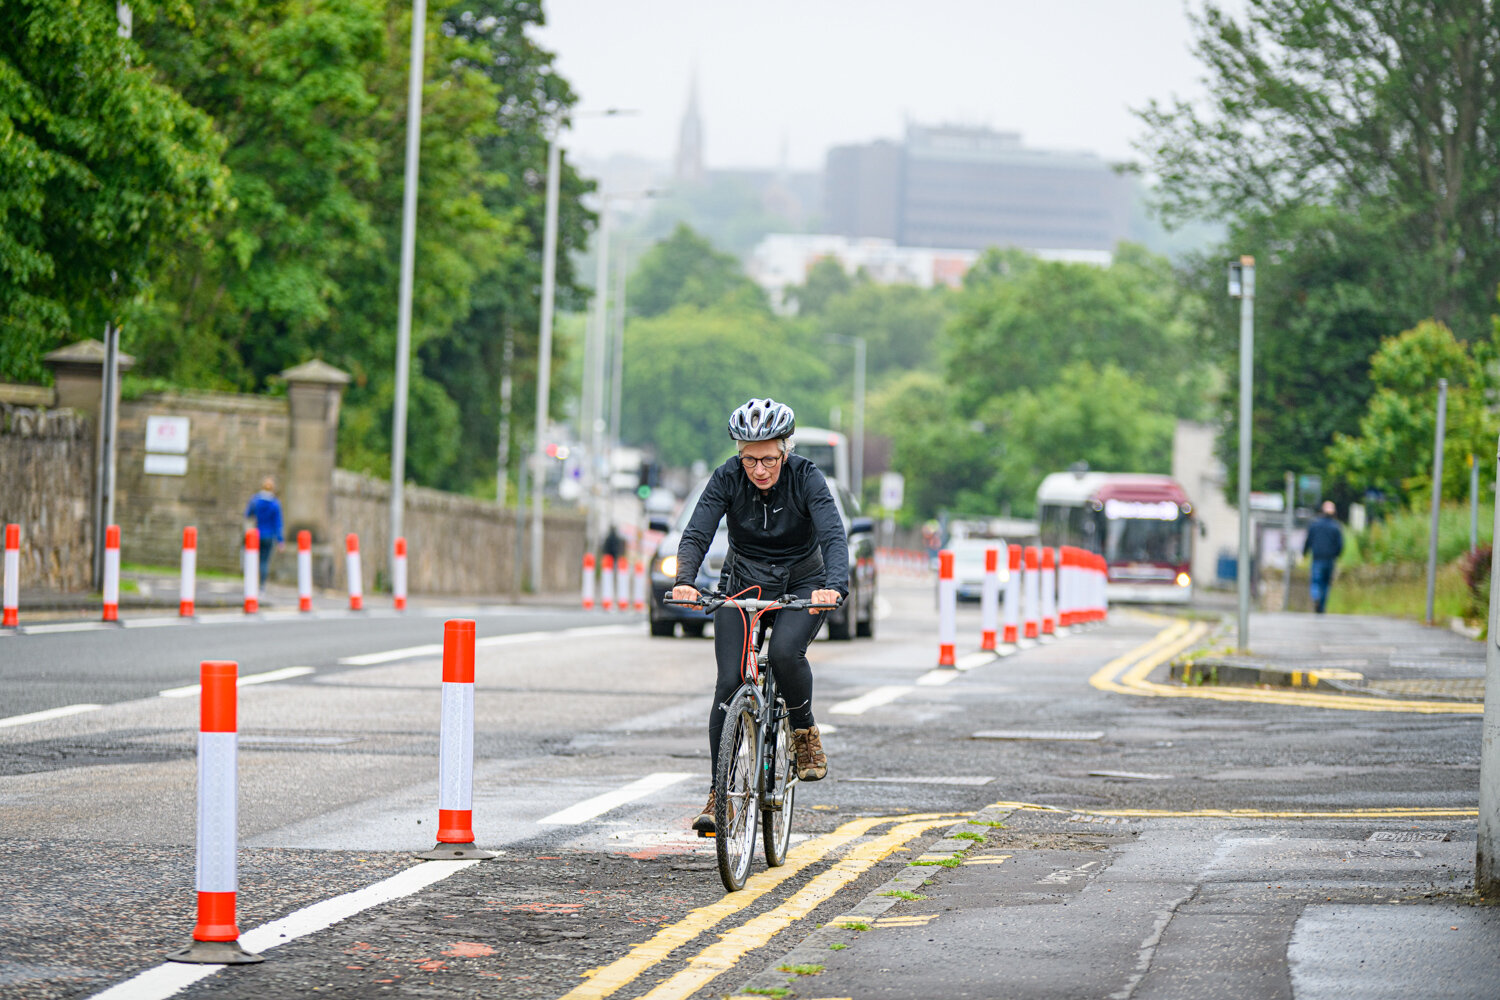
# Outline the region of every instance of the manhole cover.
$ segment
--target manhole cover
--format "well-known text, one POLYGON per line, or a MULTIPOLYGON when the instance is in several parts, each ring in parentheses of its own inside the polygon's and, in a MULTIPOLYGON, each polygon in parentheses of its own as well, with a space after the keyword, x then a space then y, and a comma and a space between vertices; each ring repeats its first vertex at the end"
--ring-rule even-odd
POLYGON ((1086 823, 1100 825, 1118 825, 1128 823, 1124 817, 1087 814, 1075 814, 1069 817, 1068 822, 1079 823, 1086 823))
POLYGON ((1375 831, 1366 840, 1372 842, 1446 842, 1452 840, 1452 831, 1375 831))
POLYGON ((1346 851, 1346 857, 1353 858, 1419 858, 1423 857, 1422 853, 1412 848, 1386 847, 1388 848, 1357 848, 1346 851))
POLYGON ((1105 736, 1104 731, 1044 730, 991 730, 976 732, 971 737, 975 739, 1008 740, 1067 741, 1099 741, 1105 736))

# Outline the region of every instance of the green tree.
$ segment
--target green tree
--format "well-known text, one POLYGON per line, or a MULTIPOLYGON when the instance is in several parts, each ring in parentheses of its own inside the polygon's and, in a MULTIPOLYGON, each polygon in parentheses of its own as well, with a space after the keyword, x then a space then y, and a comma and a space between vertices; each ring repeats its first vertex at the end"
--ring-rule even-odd
POLYGON ((791 325, 762 310, 724 307, 706 311, 686 304, 660 315, 630 320, 626 329, 622 407, 623 440, 631 444, 654 446, 660 459, 668 465, 686 466, 700 459, 712 465, 732 453, 726 429, 729 412, 750 397, 768 395, 791 406, 806 423, 817 423, 813 415, 826 412, 830 372, 824 353, 797 336, 791 325))
POLYGON ((981 487, 992 479, 998 457, 996 439, 986 434, 983 426, 959 416, 951 405, 951 394, 942 376, 931 372, 911 371, 892 380, 870 397, 870 429, 892 441, 891 466, 906 477, 903 513, 907 519, 923 520, 946 510, 957 513, 987 515, 997 511, 981 487))
POLYGON ((1247 0, 1242 20, 1213 1, 1194 17, 1196 53, 1207 71, 1208 97, 1202 107, 1181 101, 1151 104, 1140 113, 1149 130, 1139 145, 1158 177, 1159 205, 1171 220, 1201 217, 1274 219, 1305 206, 1322 206, 1359 217, 1375 242, 1400 250, 1380 255, 1397 269, 1390 274, 1420 302, 1419 314, 1436 316, 1467 337, 1485 331, 1500 261, 1500 160, 1493 155, 1500 127, 1500 6, 1489 0, 1414 3, 1397 0, 1247 0))
POLYGON ((1430 495, 1436 415, 1436 388, 1440 377, 1448 380, 1444 452, 1444 496, 1464 496, 1468 488, 1467 458, 1489 455, 1500 429, 1500 422, 1487 404, 1485 395, 1494 387, 1485 370, 1496 354, 1494 341, 1480 343, 1472 352, 1441 323, 1426 321, 1384 342, 1370 360, 1370 380, 1375 386, 1355 435, 1338 434, 1328 451, 1329 470, 1358 495, 1372 489, 1397 502, 1423 501, 1430 495))
POLYGON ((1191 304, 1183 300, 1169 262, 1130 244, 1121 244, 1111 267, 996 256, 956 298, 955 314, 948 331, 947 373, 960 412, 974 413, 991 398, 1052 383, 1060 367, 1083 360, 1098 366, 1113 364, 1145 381, 1156 391, 1163 407, 1181 416, 1193 416, 1202 408, 1206 385, 1205 365, 1197 358, 1198 334, 1192 320, 1191 304))
POLYGON ((679 224, 670 236, 654 245, 644 256, 629 280, 627 302, 633 316, 655 317, 683 304, 704 309, 723 307, 769 313, 769 305, 763 291, 745 275, 737 258, 719 250, 685 224, 679 224))
MULTIPOLYGON (((119 37, 114 6, 105 3, 67 4, 6 0, 0 6, 0 172, 0 364, 0 377, 33 381, 42 378, 41 354, 81 335, 97 336, 105 318, 118 318, 123 305, 148 290, 163 243, 192 237, 226 201, 226 174, 219 157, 223 147, 207 116, 156 80, 139 44, 119 37)), ((185 2, 133 3, 135 22, 146 28, 167 18, 187 24, 192 10, 185 2)))
MULTIPOLYGON (((809 336, 831 334, 843 337, 863 337, 866 341, 867 376, 870 386, 913 370, 936 371, 939 367, 944 330, 953 313, 954 294, 946 288, 923 289, 908 285, 880 285, 859 281, 846 293, 829 298, 814 317, 809 328, 809 336)), ((848 347, 829 347, 829 351, 847 351, 848 347)), ((848 368, 840 362, 838 368, 848 368)))
POLYGON ((789 288, 786 297, 789 303, 794 305, 799 316, 808 317, 821 314, 835 298, 846 295, 854 289, 857 280, 848 275, 839 261, 832 257, 822 257, 817 260, 809 270, 803 284, 789 288))

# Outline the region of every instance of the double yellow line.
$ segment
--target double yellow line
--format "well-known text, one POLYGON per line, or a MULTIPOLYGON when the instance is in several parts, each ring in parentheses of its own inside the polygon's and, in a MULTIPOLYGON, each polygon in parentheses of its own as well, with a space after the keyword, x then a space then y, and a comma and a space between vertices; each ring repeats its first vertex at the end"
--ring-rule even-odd
POLYGON ((628 986, 675 951, 751 905, 773 889, 824 858, 858 840, 880 825, 896 822, 890 830, 858 845, 779 905, 720 935, 720 940, 687 959, 687 966, 644 995, 645 1000, 679 1000, 693 995, 713 979, 733 968, 746 953, 767 943, 779 931, 802 918, 910 840, 935 827, 950 824, 965 814, 933 813, 891 817, 871 817, 854 820, 792 849, 785 865, 753 875, 742 890, 692 912, 631 949, 623 958, 585 974, 587 981, 566 994, 559 1000, 601 1000, 628 986))
POLYGON ((1203 622, 1193 623, 1179 620, 1168 626, 1145 644, 1111 661, 1090 677, 1089 683, 1098 690, 1138 696, 1200 699, 1231 702, 1243 702, 1370 712, 1401 712, 1427 714, 1483 715, 1483 705, 1474 703, 1392 699, 1327 693, 1308 690, 1271 690, 1255 688, 1182 686, 1152 682, 1147 678, 1158 666, 1192 646, 1208 632, 1209 626, 1203 622))

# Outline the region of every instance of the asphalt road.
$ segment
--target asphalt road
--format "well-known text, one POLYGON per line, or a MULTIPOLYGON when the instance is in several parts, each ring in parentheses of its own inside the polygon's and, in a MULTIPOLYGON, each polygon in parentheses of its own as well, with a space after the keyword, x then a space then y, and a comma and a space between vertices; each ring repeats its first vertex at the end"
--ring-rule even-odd
MULTIPOLYGON (((939 671, 930 584, 890 577, 875 641, 815 643, 816 707, 830 757, 830 778, 800 790, 792 859, 726 896, 713 869, 712 846, 688 829, 707 788, 706 718, 712 674, 710 641, 648 638, 642 620, 527 609, 480 618, 475 707, 474 830, 495 861, 415 863, 435 835, 439 690, 436 656, 409 648, 439 641, 441 617, 297 622, 295 635, 276 622, 23 636, 0 639, 0 719, 90 698, 100 709, 0 729, 0 994, 18 997, 84 997, 129 980, 113 997, 455 996, 708 998, 733 994, 814 997, 1491 997, 1500 978, 1500 921, 1470 903, 1480 717, 1168 697, 1089 683, 1162 651, 1171 622, 1120 612, 1109 625, 961 671, 939 671), (192 931, 196 698, 159 696, 161 687, 191 683, 203 640, 220 629, 242 664, 313 671, 240 690, 239 928, 264 964, 222 970, 160 964, 192 931), (71 673, 42 699, 16 680, 43 662, 71 673)), ((960 611, 960 655, 978 646, 978 611, 960 611)))

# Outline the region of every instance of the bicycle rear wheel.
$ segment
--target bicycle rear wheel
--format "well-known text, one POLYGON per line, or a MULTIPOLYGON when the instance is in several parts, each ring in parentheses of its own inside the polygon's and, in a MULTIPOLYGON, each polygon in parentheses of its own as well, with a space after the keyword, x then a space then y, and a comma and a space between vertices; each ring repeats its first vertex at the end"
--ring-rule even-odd
POLYGON ((774 739, 774 747, 770 748, 771 768, 767 776, 771 799, 780 798, 780 809, 764 808, 761 813, 763 846, 768 866, 777 868, 785 862, 790 839, 794 802, 797 785, 791 782, 793 768, 790 722, 784 714, 778 721, 768 739, 774 739))
POLYGON ((724 721, 714 782, 716 830, 715 843, 719 872, 727 891, 736 891, 743 887, 753 859, 758 810, 756 737, 758 724, 754 703, 749 694, 742 691, 731 700, 724 721))

